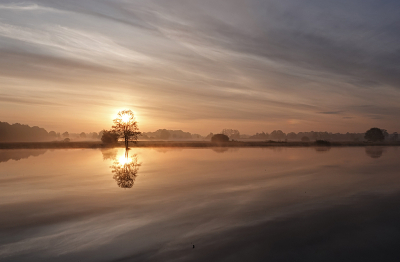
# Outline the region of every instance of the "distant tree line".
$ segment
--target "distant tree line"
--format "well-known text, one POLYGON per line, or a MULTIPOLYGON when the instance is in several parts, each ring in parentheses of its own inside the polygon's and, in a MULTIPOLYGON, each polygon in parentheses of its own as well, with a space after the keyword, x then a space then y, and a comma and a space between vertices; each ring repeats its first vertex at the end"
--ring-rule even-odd
POLYGON ((186 140, 199 139, 203 139, 204 137, 198 134, 192 134, 189 132, 185 132, 181 130, 176 130, 158 129, 157 131, 153 132, 143 132, 140 138, 143 139, 150 139, 150 140, 154 139, 167 140, 186 140))
POLYGON ((37 127, 38 126, 31 127, 27 125, 23 125, 18 123, 10 125, 9 123, 5 122, 0 122, 0 142, 24 142, 45 141, 49 139, 49 133, 45 129, 37 127))
MULTIPOLYGON (((293 132, 285 133, 280 130, 275 130, 270 133, 263 132, 252 135, 241 134, 237 129, 224 129, 217 133, 210 133, 206 136, 202 136, 198 134, 194 134, 180 130, 175 130, 159 129, 154 132, 144 132, 137 138, 140 140, 202 140, 211 141, 212 136, 216 134, 224 134, 231 140, 255 140, 264 141, 268 140, 281 141, 315 141, 319 140, 332 141, 399 141, 399 136, 397 132, 389 134, 386 130, 374 127, 364 133, 348 133, 316 132, 314 131, 297 133, 293 132)), ((4 122, 0 122, 0 142, 26 142, 49 141, 62 141, 68 139, 74 141, 99 140, 103 137, 103 132, 108 132, 104 138, 107 141, 117 141, 120 136, 110 131, 104 131, 87 133, 83 132, 79 133, 72 133, 66 132, 58 133, 54 131, 47 132, 44 128, 36 127, 38 126, 31 127, 27 125, 19 124, 11 124, 4 122)))
MULTIPOLYGON (((275 130, 270 133, 265 132, 257 133, 253 135, 249 135, 241 134, 238 130, 232 129, 224 129, 219 133, 226 135, 231 140, 258 140, 263 141, 267 140, 282 141, 300 141, 304 142, 315 141, 382 141, 399 141, 399 136, 397 132, 390 134, 384 129, 372 128, 365 133, 349 133, 315 132, 316 131, 304 132, 299 132, 297 133, 293 132, 285 133, 280 130, 275 130), (371 133, 375 135, 371 135, 371 133)), ((211 133, 204 138, 209 141, 215 134, 211 133)))
POLYGON ((67 139, 70 140, 100 140, 101 134, 95 132, 87 133, 83 132, 79 133, 71 133, 67 132, 61 133, 53 131, 49 132, 43 128, 35 126, 31 127, 31 126, 18 123, 12 124, 5 122, 0 122, 0 142, 31 142, 54 141, 63 141, 67 139))
MULTIPOLYGON (((369 140, 365 138, 365 133, 343 133, 321 132, 313 132, 315 131, 307 132, 302 132, 294 133, 296 132, 285 133, 280 130, 275 130, 269 134, 264 132, 258 133, 252 136, 247 137, 248 139, 257 140, 277 140, 300 141, 315 141, 319 140, 332 141, 362 141, 369 140)), ((386 130, 383 130, 384 140, 392 140, 394 141, 398 139, 397 133, 396 132, 390 135, 388 134, 386 130)))

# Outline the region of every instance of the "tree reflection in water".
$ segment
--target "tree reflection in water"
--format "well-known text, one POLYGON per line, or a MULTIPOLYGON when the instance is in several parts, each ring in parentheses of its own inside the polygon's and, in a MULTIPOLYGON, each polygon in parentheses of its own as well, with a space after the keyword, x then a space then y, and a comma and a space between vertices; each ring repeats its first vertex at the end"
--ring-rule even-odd
POLYGON ((138 163, 138 159, 136 154, 130 157, 129 156, 128 150, 126 150, 125 155, 120 158, 115 160, 110 168, 112 169, 113 177, 117 183, 119 187, 124 188, 131 188, 134 184, 134 182, 138 172, 138 170, 141 164, 138 163))
POLYGON ((365 149, 365 153, 372 158, 374 158, 376 159, 381 157, 384 151, 384 148, 380 146, 372 146, 370 147, 366 147, 365 149))

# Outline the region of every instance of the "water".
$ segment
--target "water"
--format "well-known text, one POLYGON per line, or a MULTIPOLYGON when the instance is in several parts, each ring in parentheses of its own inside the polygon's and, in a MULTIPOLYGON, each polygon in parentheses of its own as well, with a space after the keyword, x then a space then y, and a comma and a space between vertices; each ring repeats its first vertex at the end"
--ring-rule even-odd
POLYGON ((0 150, 0 261, 400 261, 400 208, 400 152, 399 148, 264 148, 218 149, 132 149, 126 157, 123 149, 13 150, 0 150))

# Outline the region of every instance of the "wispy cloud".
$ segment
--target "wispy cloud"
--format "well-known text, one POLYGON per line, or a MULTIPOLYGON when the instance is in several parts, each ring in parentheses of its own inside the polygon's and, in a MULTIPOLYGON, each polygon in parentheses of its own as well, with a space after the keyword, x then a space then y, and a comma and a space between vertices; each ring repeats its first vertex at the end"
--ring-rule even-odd
POLYGON ((46 11, 57 12, 61 12, 61 11, 56 9, 42 6, 39 5, 34 3, 12 3, 8 4, 0 4, 0 11, 1 9, 5 10, 24 11, 46 11))
MULTIPOLYGON (((281 125, 278 119, 298 119, 297 128, 327 129, 323 125, 335 123, 335 127, 344 129, 343 115, 350 115, 360 121, 352 126, 363 125, 362 130, 371 123, 370 115, 381 115, 381 120, 394 128, 399 125, 389 122, 398 108, 400 76, 398 65, 400 61, 398 26, 400 22, 396 9, 400 8, 399 1, 385 0, 376 7, 372 3, 358 0, 333 2, 327 0, 317 1, 310 0, 300 3, 293 0, 274 1, 184 1, 180 0, 164 1, 59 1, 37 0, 26 3, 5 3, 0 5, 0 44, 4 59, 0 61, 1 75, 19 80, 18 91, 31 80, 45 82, 59 89, 83 89, 89 94, 96 91, 96 87, 114 93, 117 89, 132 106, 140 104, 149 119, 165 119, 165 123, 179 119, 224 119, 228 122, 259 119, 260 129, 269 118, 269 125, 281 125), (360 107, 373 101, 373 108, 360 107), (47 11, 38 16, 33 14, 40 10, 47 11)), ((12 90, 5 94, 12 96, 12 90)))
POLYGON ((42 29, 35 29, 0 23, 0 36, 22 41, 22 42, 35 44, 43 48, 49 48, 58 54, 73 58, 78 60, 83 59, 94 63, 111 64, 117 65, 117 62, 140 63, 148 62, 150 59, 144 55, 120 46, 112 40, 102 35, 69 28, 61 26, 47 26, 42 29))

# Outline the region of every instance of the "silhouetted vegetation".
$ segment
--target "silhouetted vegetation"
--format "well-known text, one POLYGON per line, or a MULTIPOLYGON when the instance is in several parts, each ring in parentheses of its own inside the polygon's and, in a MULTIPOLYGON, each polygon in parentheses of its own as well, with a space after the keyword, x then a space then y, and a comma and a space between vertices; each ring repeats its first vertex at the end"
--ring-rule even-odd
POLYGON ((315 143, 316 145, 321 146, 331 146, 331 142, 324 140, 316 140, 315 143))
POLYGON ((118 139, 120 136, 121 135, 112 130, 103 130, 102 132, 101 141, 106 144, 114 144, 118 142, 118 139))
POLYGON ((37 127, 38 126, 31 127, 27 125, 22 125, 18 123, 10 125, 9 123, 4 122, 0 122, 0 142, 27 142, 42 141, 46 141, 50 140, 51 136, 45 129, 37 127))
POLYGON ((227 135, 223 134, 216 134, 212 136, 211 141, 212 142, 217 142, 215 143, 222 142, 229 142, 229 137, 227 135))
MULTIPOLYGON (((319 132, 309 131, 311 132, 290 132, 286 134, 281 130, 275 130, 271 133, 263 132, 252 135, 241 134, 237 129, 224 129, 221 131, 233 141, 247 141, 252 140, 273 143, 277 141, 282 141, 289 142, 298 141, 305 142, 321 140, 331 142, 350 142, 354 145, 354 142, 383 142, 395 144, 399 141, 399 136, 397 132, 390 134, 385 129, 373 128, 364 133, 341 133, 319 132), (375 135, 371 135, 374 131, 375 135)), ((115 144, 117 142, 110 133, 104 135, 104 131, 88 133, 83 132, 77 133, 64 132, 61 134, 54 131, 47 132, 45 129, 37 127, 30 127, 26 125, 16 124, 11 125, 4 122, 0 122, 0 142, 24 142, 55 141, 63 142, 65 138, 69 138, 71 142, 96 140, 100 140, 104 143, 109 144, 115 144)), ((157 131, 140 133, 137 129, 132 137, 128 137, 128 140, 136 142, 141 133, 140 140, 160 140, 183 141, 210 141, 214 133, 210 133, 206 136, 202 136, 198 134, 193 134, 179 130, 158 129, 157 131)), ((122 131, 118 131, 114 128, 114 133, 119 134, 119 138, 124 138, 125 144, 128 144, 122 131)))
POLYGON ((51 137, 53 139, 57 139, 58 136, 56 132, 55 131, 51 131, 48 133, 49 137, 51 137))
POLYGON ((167 140, 169 139, 171 135, 170 134, 166 129, 162 129, 160 133, 160 139, 167 140))
POLYGON ((385 138, 385 131, 387 135, 387 133, 386 130, 383 130, 375 127, 370 129, 365 133, 365 134, 364 138, 368 141, 375 142, 379 141, 383 141, 385 138))
POLYGON ((141 133, 138 128, 137 123, 135 119, 134 113, 130 110, 124 110, 119 112, 118 112, 117 116, 118 117, 113 120, 114 124, 112 127, 112 131, 115 133, 119 135, 119 137, 124 139, 124 141, 126 149, 128 149, 128 145, 129 141, 137 142, 138 137, 141 133))
POLYGON ((269 138, 269 134, 268 133, 260 132, 262 133, 257 133, 254 135, 249 137, 249 139, 263 140, 267 140, 269 138))
POLYGON ((89 136, 89 140, 95 140, 99 139, 98 133, 89 133, 87 134, 83 132, 79 133, 74 133, 64 132, 61 136, 61 134, 54 131, 47 132, 44 128, 36 127, 38 126, 31 127, 27 125, 23 125, 18 123, 12 125, 8 123, 4 122, 0 122, 0 142, 38 142, 57 141, 64 142, 74 140, 86 141, 89 136))
POLYGON ((228 137, 233 140, 234 139, 240 139, 240 132, 238 130, 234 129, 223 129, 221 132, 221 134, 223 134, 227 136, 228 137))
POLYGON ((141 139, 157 140, 157 139, 166 140, 191 140, 195 139, 199 140, 200 139, 204 139, 204 137, 198 134, 192 134, 189 132, 185 132, 181 130, 176 130, 158 129, 157 131, 153 132, 143 132, 141 136, 141 139))
POLYGON ((284 133, 280 130, 275 130, 270 134, 270 138, 272 139, 283 140, 286 138, 286 134, 284 133))

